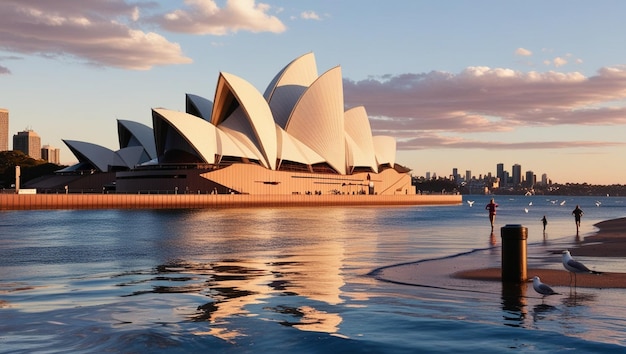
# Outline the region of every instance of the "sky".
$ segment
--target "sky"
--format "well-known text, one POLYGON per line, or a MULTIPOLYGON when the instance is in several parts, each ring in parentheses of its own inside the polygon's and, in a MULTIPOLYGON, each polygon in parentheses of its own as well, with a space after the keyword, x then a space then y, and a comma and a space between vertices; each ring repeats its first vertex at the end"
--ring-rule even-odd
POLYGON ((624 43, 626 2, 619 0, 586 1, 574 0, 480 1, 262 0, 170 0, 166 1, 96 0, 1 0, 0 5, 0 107, 10 110, 10 135, 30 128, 39 134, 44 143, 61 149, 61 163, 74 164, 77 160, 61 139, 90 142, 115 150, 119 149, 116 119, 132 120, 151 126, 151 109, 161 107, 184 112, 186 92, 213 100, 219 72, 228 72, 247 80, 262 93, 275 75, 293 59, 313 51, 320 74, 341 65, 346 108, 364 105, 370 119, 373 134, 395 136, 398 150, 396 162, 412 169, 413 176, 425 176, 427 172, 449 177, 455 167, 463 176, 468 169, 476 176, 495 173, 499 162, 511 173, 513 164, 520 164, 523 172, 533 171, 539 180, 544 173, 555 183, 626 184, 626 49, 624 43))

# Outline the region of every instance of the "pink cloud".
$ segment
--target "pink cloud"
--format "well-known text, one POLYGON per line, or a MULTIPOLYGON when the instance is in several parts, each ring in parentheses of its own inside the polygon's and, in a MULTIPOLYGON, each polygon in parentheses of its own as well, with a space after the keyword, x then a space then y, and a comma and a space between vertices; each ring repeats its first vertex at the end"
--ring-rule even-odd
POLYGON ((344 79, 344 97, 347 106, 364 105, 369 115, 373 133, 395 136, 398 140, 398 147, 405 150, 442 147, 455 148, 492 148, 519 149, 538 148, 600 147, 623 143, 583 142, 538 142, 513 144, 466 140, 456 135, 470 133, 511 131, 523 126, 594 125, 626 125, 626 107, 614 104, 626 97, 626 66, 601 68, 595 75, 587 77, 577 72, 562 73, 553 71, 525 73, 508 69, 480 67, 470 67, 457 74, 434 71, 428 73, 391 75, 359 81, 344 79))
POLYGON ((277 17, 269 15, 270 6, 262 3, 256 4, 254 0, 228 0, 223 8, 220 8, 214 0, 186 0, 187 9, 178 9, 161 16, 152 17, 151 20, 169 31, 205 35, 224 35, 241 30, 253 32, 267 32, 280 33, 285 31, 286 27, 277 17))
POLYGON ((399 137, 397 147, 401 150, 421 150, 437 148, 470 149, 478 149, 517 150, 531 150, 554 149, 577 148, 594 148, 617 147, 625 147, 626 143, 616 142, 580 141, 541 141, 519 142, 498 142, 466 139, 459 137, 451 137, 433 133, 424 132, 411 134, 410 137, 399 137))
POLYGON ((493 69, 482 67, 471 67, 458 74, 433 71, 421 74, 405 74, 358 81, 344 80, 344 98, 348 106, 364 105, 371 117, 385 117, 384 121, 374 119, 372 123, 375 129, 442 130, 460 132, 491 132, 523 125, 594 124, 626 124, 626 108, 610 105, 611 101, 622 100, 626 95, 626 67, 601 68, 595 76, 587 77, 579 73, 537 72, 524 73, 507 69, 493 69))
POLYGON ((49 1, 21 0, 3 0, 0 5, 0 47, 9 52, 50 57, 71 57, 90 64, 140 70, 149 69, 156 65, 164 65, 190 63, 191 59, 184 56, 179 45, 154 32, 146 32, 134 27, 138 14, 138 5, 130 5, 121 0, 104 1, 100 0, 86 0, 78 2, 69 0, 49 1))

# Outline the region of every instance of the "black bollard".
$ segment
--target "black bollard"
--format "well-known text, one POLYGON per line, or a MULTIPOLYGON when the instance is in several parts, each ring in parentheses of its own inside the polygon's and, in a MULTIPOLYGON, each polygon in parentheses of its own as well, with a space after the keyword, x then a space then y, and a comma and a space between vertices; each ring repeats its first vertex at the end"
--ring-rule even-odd
POLYGON ((501 273, 502 282, 508 282, 521 283, 527 281, 527 228, 516 224, 514 225, 508 224, 501 228, 502 247, 501 256, 502 260, 501 273))

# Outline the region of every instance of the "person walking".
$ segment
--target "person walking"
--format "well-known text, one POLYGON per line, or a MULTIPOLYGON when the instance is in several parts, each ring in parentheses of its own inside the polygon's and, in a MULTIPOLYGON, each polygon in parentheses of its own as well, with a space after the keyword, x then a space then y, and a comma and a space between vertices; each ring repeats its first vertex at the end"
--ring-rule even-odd
POLYGON ((491 225, 492 231, 493 229, 496 216, 496 209, 499 205, 495 203, 494 199, 492 198, 490 201, 490 203, 486 205, 485 209, 489 211, 489 218, 491 225))
POLYGON ((545 234, 547 224, 548 222, 546 217, 545 214, 541 220, 543 225, 543 231, 545 234))
POLYGON ((575 209, 572 211, 572 215, 573 213, 575 219, 576 227, 577 234, 578 234, 580 225, 581 223, 581 218, 583 214, 584 214, 582 209, 580 209, 579 205, 576 205, 575 209))

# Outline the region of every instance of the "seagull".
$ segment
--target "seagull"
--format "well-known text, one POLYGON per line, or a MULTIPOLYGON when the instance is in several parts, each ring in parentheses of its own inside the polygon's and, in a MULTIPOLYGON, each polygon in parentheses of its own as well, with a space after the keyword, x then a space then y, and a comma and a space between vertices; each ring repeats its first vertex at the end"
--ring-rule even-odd
POLYGON ((533 287, 536 292, 544 296, 545 297, 546 296, 558 294, 558 293, 554 291, 551 287, 541 282, 540 278, 538 276, 534 276, 533 279, 533 287))
POLYGON ((599 207, 602 203, 599 201, 597 201, 595 202, 596 206, 598 206, 599 207))
POLYGON ((561 206, 565 204, 566 202, 567 201, 562 201, 560 204, 561 206))
POLYGON ((528 208, 524 208, 525 213, 528 213, 529 211, 529 209, 528 208))
POLYGON ((599 272, 593 271, 580 262, 573 259, 569 251, 565 250, 563 253, 562 261, 565 269, 570 272, 570 284, 571 282, 571 277, 574 273, 574 280, 576 285, 576 273, 602 274, 599 272))
POLYGON ((469 200, 467 200, 467 204, 468 203, 470 207, 472 207, 475 201, 469 200))
POLYGON ((533 204, 532 200, 531 203, 530 201, 528 205, 530 206, 534 205, 533 204))

